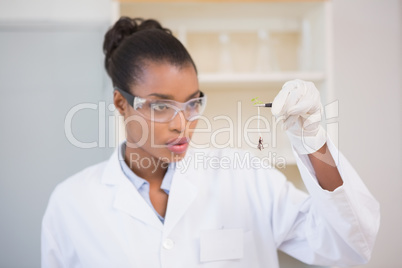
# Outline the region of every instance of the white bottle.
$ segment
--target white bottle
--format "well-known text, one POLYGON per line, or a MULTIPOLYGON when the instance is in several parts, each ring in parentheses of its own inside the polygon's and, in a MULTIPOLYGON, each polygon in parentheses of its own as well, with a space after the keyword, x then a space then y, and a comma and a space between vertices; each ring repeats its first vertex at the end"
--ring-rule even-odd
POLYGON ((256 72, 259 73, 266 73, 270 72, 272 68, 271 67, 272 65, 270 53, 269 35, 268 31, 264 30, 265 29, 260 29, 258 32, 258 42, 256 65, 256 72))
POLYGON ((230 38, 228 34, 226 33, 221 33, 219 36, 220 47, 219 64, 219 71, 222 73, 232 73, 233 71, 233 66, 232 57, 230 49, 230 38))

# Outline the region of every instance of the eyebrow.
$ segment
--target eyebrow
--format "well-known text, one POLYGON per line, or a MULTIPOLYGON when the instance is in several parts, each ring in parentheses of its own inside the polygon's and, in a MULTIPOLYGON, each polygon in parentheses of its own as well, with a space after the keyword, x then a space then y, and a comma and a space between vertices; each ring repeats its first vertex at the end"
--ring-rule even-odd
MULTIPOLYGON (((151 93, 153 94, 149 94, 148 96, 152 96, 157 97, 163 99, 174 99, 174 96, 169 94, 151 93)), ((191 94, 187 99, 188 100, 192 99, 193 98, 198 94, 200 93, 200 91, 198 88, 197 91, 191 94)))

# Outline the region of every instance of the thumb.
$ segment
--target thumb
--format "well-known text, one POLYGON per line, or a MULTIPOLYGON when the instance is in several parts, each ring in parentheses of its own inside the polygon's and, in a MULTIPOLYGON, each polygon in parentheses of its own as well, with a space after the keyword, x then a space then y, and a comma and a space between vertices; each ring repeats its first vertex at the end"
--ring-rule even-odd
POLYGON ((282 89, 274 99, 274 102, 273 100, 271 111, 274 116, 277 116, 282 115, 284 106, 289 95, 290 91, 288 88, 282 88, 282 89))

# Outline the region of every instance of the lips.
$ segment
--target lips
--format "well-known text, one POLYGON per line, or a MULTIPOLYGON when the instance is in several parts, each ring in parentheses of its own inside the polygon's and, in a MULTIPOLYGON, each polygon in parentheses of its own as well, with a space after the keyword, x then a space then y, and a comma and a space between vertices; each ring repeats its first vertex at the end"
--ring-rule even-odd
POLYGON ((169 140, 166 144, 168 149, 172 152, 177 154, 181 154, 185 152, 186 152, 187 149, 189 144, 189 139, 184 137, 182 138, 177 138, 169 140))

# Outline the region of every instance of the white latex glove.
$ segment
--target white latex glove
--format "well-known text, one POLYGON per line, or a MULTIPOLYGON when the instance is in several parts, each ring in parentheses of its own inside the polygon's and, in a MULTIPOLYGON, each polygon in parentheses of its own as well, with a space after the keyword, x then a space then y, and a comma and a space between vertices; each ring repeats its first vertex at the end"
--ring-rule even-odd
POLYGON ((321 104, 319 91, 312 82, 308 82, 297 79, 286 82, 283 86, 281 90, 275 98, 273 102, 271 110, 277 121, 280 120, 284 120, 283 126, 296 152, 300 154, 309 154, 314 152, 321 148, 325 143, 327 139, 326 132, 320 124, 321 118, 321 114, 323 109, 321 104))

